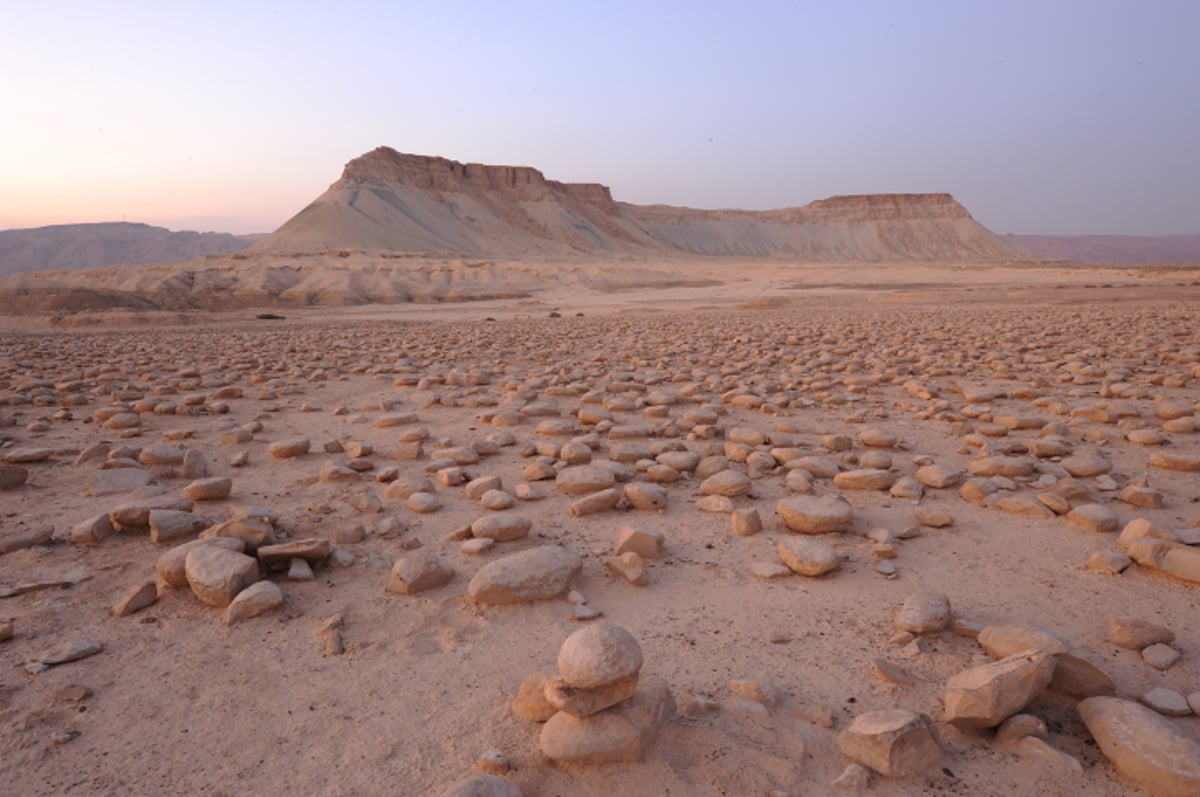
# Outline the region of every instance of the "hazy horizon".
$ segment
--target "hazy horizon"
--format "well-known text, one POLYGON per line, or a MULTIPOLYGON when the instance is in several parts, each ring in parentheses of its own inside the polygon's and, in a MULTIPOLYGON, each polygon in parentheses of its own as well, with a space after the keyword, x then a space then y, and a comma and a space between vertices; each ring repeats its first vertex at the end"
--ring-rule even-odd
POLYGON ((950 192, 983 224, 997 234, 1200 234, 1195 212, 1200 172, 1192 141, 1200 113, 1200 53, 1189 41, 1200 20, 1200 5, 1184 2, 1007 3, 990 9, 948 2, 825 4, 606 4, 603 8, 527 2, 503 9, 475 3, 409 8, 369 3, 337 9, 266 3, 249 8, 221 0, 202 6, 170 8, 142 2, 76 3, 13 10, 0 37, 0 66, 11 77, 0 158, 0 229, 123 220, 179 229, 240 233, 270 233, 337 179, 345 162, 378 146, 463 161, 533 166, 555 181, 605 183, 621 202, 757 209, 796 206, 838 194, 950 192))

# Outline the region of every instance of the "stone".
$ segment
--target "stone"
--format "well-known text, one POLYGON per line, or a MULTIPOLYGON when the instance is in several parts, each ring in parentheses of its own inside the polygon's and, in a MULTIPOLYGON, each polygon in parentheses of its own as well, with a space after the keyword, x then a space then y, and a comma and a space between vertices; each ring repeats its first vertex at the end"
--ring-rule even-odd
POLYGON ((948 628, 952 618, 950 602, 947 596, 943 593, 932 591, 923 591, 912 594, 907 598, 895 617, 895 625, 898 630, 911 632, 917 634, 938 632, 948 628))
POLYGON ((0 556, 14 551, 51 544, 54 531, 53 527, 45 526, 26 531, 21 531, 7 534, 0 537, 0 556))
POLYGON ((786 566, 779 562, 755 562, 748 566, 748 570, 753 576, 762 580, 769 580, 786 576, 792 575, 793 572, 786 566))
POLYGON ((852 518, 852 509, 849 503, 839 495, 830 494, 820 497, 802 496, 780 499, 776 506, 776 511, 790 530, 805 534, 821 534, 845 531, 850 525, 852 518))
POLYGON ((160 544, 175 541, 179 539, 197 534, 212 525, 211 521, 207 518, 187 512, 162 509, 157 509, 149 511, 149 521, 151 541, 160 544))
POLYGON ((315 576, 309 563, 305 559, 298 557, 294 557, 289 564, 286 578, 290 581, 298 581, 303 582, 313 580, 315 576))
POLYGON ((103 651, 104 645, 96 639, 85 639, 71 642, 54 649, 40 656, 37 660, 43 665, 54 666, 81 660, 97 654, 103 651))
POLYGON ((241 553, 245 550, 245 542, 230 537, 210 540, 194 540, 174 547, 161 554, 156 561, 155 571, 160 582, 170 587, 183 587, 188 586, 186 571, 186 558, 189 552, 197 546, 212 545, 241 553))
POLYGON ((1014 746, 1018 753, 1025 757, 1036 758, 1065 773, 1076 776, 1083 776, 1083 767, 1079 760, 1054 748, 1041 738, 1034 736, 1027 736, 1015 742, 1014 746))
POLYGON ((5 455, 5 461, 10 464, 28 464, 48 461, 54 454, 54 449, 43 447, 24 447, 9 450, 5 455))
POLYGON ((838 777, 831 782, 831 787, 838 790, 857 793, 866 790, 870 785, 870 770, 858 764, 852 763, 847 766, 838 777))
POLYGON ((1116 690, 1115 682, 1107 674, 1091 663, 1068 652, 1055 655, 1056 663, 1049 689, 1077 700, 1098 696, 1113 696, 1116 690))
POLYGON ((995 738, 999 744, 1013 744, 1024 738, 1032 736, 1042 738, 1048 736, 1048 729, 1044 721, 1040 718, 1030 714, 1015 714, 1002 722, 997 728, 995 738))
POLYGON ((444 793, 444 797, 523 797, 523 792, 515 783, 503 777, 493 774, 479 774, 470 777, 456 784, 444 793))
POLYGON ((1108 697, 1094 697, 1081 702, 1077 708, 1080 716, 1102 752, 1124 776, 1157 797, 1193 797, 1200 792, 1200 745, 1170 722, 1150 709, 1128 700, 1108 697))
POLYGON ((1053 655, 1068 653, 1068 646, 1063 640, 1051 633, 1035 627, 1019 624, 995 624, 984 627, 978 634, 977 640, 994 659, 1002 659, 1024 651, 1043 651, 1053 655))
POLYGON ((157 584, 153 581, 147 581, 136 585, 125 594, 112 609, 113 616, 120 618, 131 615, 155 603, 158 599, 157 584))
POLYGON ((1037 465, 1032 458, 1001 455, 997 456, 987 456, 971 461, 967 467, 974 476, 985 477, 1004 476, 1010 478, 1018 478, 1032 476, 1037 465))
POLYGON ((877 469, 861 468, 835 474, 834 483, 837 488, 843 490, 870 490, 885 491, 892 487, 896 477, 889 471, 877 469))
POLYGON ((710 476, 702 481, 699 487, 700 494, 706 496, 714 496, 736 497, 748 494, 752 487, 752 481, 748 476, 738 471, 730 469, 725 469, 710 476))
POLYGON ((625 485, 623 489, 623 496, 633 509, 644 511, 660 511, 665 509, 668 503, 668 496, 666 490, 656 484, 652 484, 644 482, 632 482, 625 485))
POLYGON ((971 668, 952 677, 947 684, 944 699, 947 721, 963 730, 975 730, 993 727, 1024 708, 1051 682, 1055 665, 1055 658, 1044 650, 1018 653, 995 662, 971 668))
POLYGON ((1092 477, 1107 473, 1112 470, 1112 463, 1101 454, 1093 452, 1081 452, 1062 459, 1061 465, 1073 476, 1080 478, 1092 477))
POLYGON ((934 489, 944 489, 954 487, 960 484, 963 478, 963 471, 945 465, 933 464, 918 468, 915 474, 916 480, 924 486, 934 489))
POLYGON ((813 577, 823 575, 837 568, 840 558, 834 547, 821 540, 805 538, 793 538, 780 541, 777 546, 777 552, 784 565, 797 574, 813 577))
POLYGON ((560 676, 567 685, 581 689, 595 689, 638 674, 644 660, 640 646, 631 634, 621 627, 607 623, 597 623, 570 634, 560 647, 557 659, 560 676))
POLYGON ((272 442, 268 446, 268 452, 277 460, 283 460, 300 456, 308 453, 311 447, 311 441, 305 437, 295 437, 272 442))
POLYGON ((328 558, 331 552, 332 546, 329 540, 320 538, 311 537, 283 543, 262 546, 257 549, 258 560, 266 567, 271 568, 277 566, 281 567, 289 565, 292 558, 297 557, 303 558, 313 564, 319 563, 328 558))
POLYGON ((763 530, 763 523, 756 508, 743 508, 734 510, 731 514, 731 532, 736 536, 750 536, 763 530))
POLYGON ((874 658, 871 663, 873 672, 880 678, 885 681, 898 684, 904 686, 911 686, 915 683, 912 678, 906 671, 882 658, 874 658))
POLYGON ((644 586, 647 582, 644 558, 632 551, 627 551, 621 554, 606 559, 606 567, 623 578, 631 584, 638 586, 644 586))
POLYGON ((112 536, 115 532, 110 516, 107 512, 86 519, 74 525, 69 533, 70 539, 73 543, 81 545, 90 545, 97 544, 112 536))
POLYGON ((546 545, 511 554, 487 564, 477 572, 468 585, 468 595, 480 604, 493 605, 549 599, 564 594, 569 589, 571 581, 582 571, 582 559, 573 551, 562 546, 546 545))
POLYGON ((467 483, 465 489, 465 495, 470 500, 478 500, 482 498, 484 494, 492 490, 497 490, 502 489, 502 478, 498 475, 490 475, 475 478, 467 483))
POLYGON ((910 476, 900 476, 893 484, 889 492, 892 497, 905 500, 916 501, 923 497, 924 493, 923 488, 920 483, 910 476))
POLYGON ((485 515, 475 520, 471 525, 471 534, 477 538, 490 538, 498 542, 510 541, 528 536, 533 524, 530 518, 512 512, 500 511, 485 515))
POLYGON ((1066 516, 1068 523, 1075 527, 1094 532, 1116 532, 1119 527, 1119 518, 1111 508, 1101 504, 1083 504, 1072 509, 1066 516))
POLYGON ((1162 687, 1157 687, 1144 694, 1139 701, 1163 716, 1186 716, 1192 713, 1187 699, 1177 691, 1162 687))
POLYGON ((914 518, 919 526, 934 528, 944 528, 954 525, 954 518, 949 514, 940 510, 922 508, 915 511, 914 518))
POLYGON ((386 591, 398 594, 411 595, 440 587, 449 582, 455 573, 452 569, 431 553, 412 552, 394 561, 386 591))
POLYGON ((264 580, 256 582, 238 593, 226 609, 223 620, 226 625, 233 625, 273 610, 283 604, 284 600, 283 594, 279 587, 273 582, 264 580))
POLYGON ((942 750, 934 734, 932 722, 928 716, 897 708, 866 712, 857 716, 852 723, 837 736, 836 742, 839 752, 848 759, 884 776, 901 778, 918 775, 938 769, 942 761, 942 750))
POLYGON ((615 487, 589 494, 574 501, 568 507, 569 513, 575 517, 580 517, 601 512, 614 508, 620 503, 623 493, 621 488, 615 487))
POLYGON ((1132 564, 1132 560, 1123 552, 1111 551, 1099 551, 1090 555, 1085 564, 1087 569, 1096 572, 1112 574, 1120 574, 1132 564))
POLYGON ((545 722, 559 710, 547 700, 545 687, 551 676, 543 674, 535 674, 528 677, 521 683, 516 696, 510 704, 510 708, 517 717, 532 722, 545 722))
POLYGON ((556 475, 556 486, 559 491, 567 495, 576 496, 581 496, 612 488, 616 482, 613 472, 606 468, 593 465, 579 465, 565 468, 556 475))
POLYGON ((109 515, 114 528, 121 530, 145 528, 149 526, 151 510, 161 509, 190 512, 194 504, 186 498, 157 497, 123 504, 111 510, 109 515))
POLYGON ((637 689, 632 699, 609 710, 584 718, 576 717, 566 712, 557 712, 543 726, 539 736, 539 746, 544 755, 555 761, 577 764, 593 764, 642 761, 658 736, 663 726, 676 713, 674 700, 666 683, 658 679, 646 679, 637 689))
POLYGON ((1144 518, 1135 518, 1126 524, 1122 530, 1117 540, 1117 546, 1122 550, 1128 552, 1129 547, 1136 541, 1146 539, 1156 539, 1171 542, 1179 542, 1179 535, 1173 529, 1157 525, 1144 518))
POLYGON ((185 572, 187 581, 194 594, 204 603, 220 608, 228 606, 238 593, 258 580, 258 561, 242 553, 213 545, 205 544, 190 548, 185 557, 185 572))
POLYGON ((725 496, 710 495, 701 498, 695 505, 699 511, 717 514, 731 514, 735 511, 735 507, 731 499, 725 496))
POLYGON ((1151 465, 1161 469, 1186 472, 1200 472, 1200 454, 1190 453, 1155 451, 1151 456, 1151 465))
POLYGON ((635 674, 593 689, 580 689, 566 683, 561 677, 547 679, 544 687, 546 700, 555 710, 563 711, 578 717, 590 716, 627 700, 634 695, 639 677, 635 674))
POLYGON ((1173 666, 1183 656, 1179 651, 1163 643, 1155 643, 1144 648, 1141 652, 1143 660, 1148 664, 1158 670, 1166 670, 1173 666))
POLYGON ((663 533, 656 530, 627 525, 622 527, 618 532, 613 552, 618 555, 628 552, 634 552, 643 559, 656 559, 665 540, 663 533))
POLYGON ((225 522, 210 526, 200 534, 200 539, 234 538, 244 542, 246 551, 254 552, 259 547, 273 543, 275 536, 274 527, 269 518, 258 516, 243 517, 233 518, 225 522))
POLYGON ((1166 627, 1133 617, 1121 616, 1110 619, 1107 640, 1121 648, 1139 651, 1151 645, 1158 643, 1172 643, 1175 639, 1175 633, 1166 627))

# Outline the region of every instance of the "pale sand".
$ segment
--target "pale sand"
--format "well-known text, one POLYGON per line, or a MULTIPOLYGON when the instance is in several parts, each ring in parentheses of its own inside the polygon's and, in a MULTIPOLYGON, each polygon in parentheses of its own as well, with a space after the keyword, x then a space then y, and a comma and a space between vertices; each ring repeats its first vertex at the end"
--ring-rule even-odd
MULTIPOLYGON (((1097 751, 1068 699, 1047 692, 1028 709, 1050 725, 1049 744, 1083 764, 1077 774, 943 724, 941 697, 948 679, 985 656, 975 641, 946 632, 924 639, 914 656, 891 643, 894 610, 913 592, 930 588, 947 593, 956 615, 981 623, 1024 622, 1051 630, 1115 679, 1118 694, 1135 698, 1155 686, 1200 691, 1197 587, 1135 566, 1118 577, 1084 570, 1089 554, 1113 548, 1116 534, 1081 531, 1059 518, 1032 519, 966 502, 955 489, 927 490, 920 507, 950 512, 956 523, 896 544, 898 579, 879 576, 867 530, 912 526, 913 503, 876 492, 846 492, 856 517, 850 533, 827 536, 845 559, 830 576, 759 581, 747 572, 752 562, 775 561, 775 542, 790 536, 772 510, 785 492, 783 474, 763 475, 737 507, 757 507, 767 528, 751 538, 733 537, 727 516, 698 512, 695 479, 674 483, 665 513, 613 511, 575 519, 550 481, 546 500, 515 507, 533 520, 533 536, 472 558, 447 536, 485 512, 458 487, 439 489, 443 510, 416 516, 399 500, 383 499, 383 513, 359 514, 349 504, 353 490, 384 491, 369 472, 348 486, 317 483, 320 464, 347 459, 320 451, 322 442, 341 437, 372 442, 374 465, 417 475, 424 464, 391 460, 399 430, 374 428, 380 398, 417 414, 435 439, 462 445, 495 430, 480 421, 472 389, 396 387, 397 375, 493 369, 486 394, 515 407, 520 386, 629 378, 671 392, 713 376, 698 393, 729 410, 718 425, 772 431, 789 422, 798 445, 823 456, 822 434, 856 436, 865 425, 892 430, 905 444, 890 453, 896 474, 913 474, 915 455, 963 469, 975 456, 961 451, 967 428, 916 414, 929 405, 903 392, 907 378, 932 384, 958 415, 967 402, 953 388, 1028 389, 1064 405, 1053 409, 1009 396, 987 403, 989 415, 1034 415, 1067 423, 1076 449, 1104 451, 1120 481, 1146 476, 1167 501, 1162 509, 1137 509, 1083 480, 1124 522, 1140 516, 1177 528, 1197 524, 1197 476, 1148 466, 1153 449, 1126 442, 1127 426, 1157 427, 1156 396, 1196 404, 1200 288, 1193 270, 780 266, 759 263, 692 268, 687 277, 720 284, 611 290, 597 265, 576 283, 495 301, 278 310, 287 321, 255 321, 251 310, 152 314, 153 328, 124 312, 2 318, 0 400, 14 396, 27 380, 46 378, 56 394, 90 392, 101 369, 113 365, 110 382, 67 420, 52 420, 57 406, 0 406, 6 447, 47 446, 59 453, 31 466, 28 485, 0 494, 0 535, 51 525, 60 533, 127 496, 86 497, 81 487, 98 466, 71 467, 73 453, 101 440, 136 446, 179 445, 203 451, 214 474, 233 477, 233 497, 194 510, 222 520, 231 505, 266 505, 295 538, 361 524, 369 531, 349 567, 322 565, 311 582, 278 581, 285 608, 230 628, 186 589, 172 589, 139 615, 115 620, 107 611, 126 590, 149 576, 160 550, 143 534, 124 532, 88 549, 64 544, 0 555, 3 585, 80 571, 90 578, 74 586, 0 599, 0 617, 13 617, 16 637, 0 644, 0 777, 12 794, 442 794, 490 747, 504 752, 525 795, 823 795, 846 765, 833 740, 861 711, 900 706, 932 716, 945 752, 944 771, 905 780, 874 779, 870 794, 1139 794, 1097 751), (681 707, 704 695, 724 704, 720 713, 672 720, 642 763, 578 767, 551 764, 537 751, 538 726, 515 718, 507 706, 527 674, 553 671, 557 646, 575 628, 565 601, 482 609, 465 598, 470 574, 506 552, 560 540, 585 556, 578 588, 607 619, 630 629, 645 651, 644 674, 665 677, 681 707), (143 415, 142 434, 127 441, 87 420, 115 388, 149 396, 186 366, 229 380, 245 392, 224 415, 143 415), (1183 660, 1164 673, 1105 641, 1109 619, 1125 614, 1173 628, 1183 660), (667 547, 640 589, 615 578, 603 565, 618 528, 629 522, 662 531, 667 547), (389 567, 413 538, 457 571, 447 586, 412 597, 385 593, 389 567), (84 637, 104 642, 102 654, 30 676, 19 665, 51 647, 84 637), (1132 383, 1131 416, 1118 425, 1070 418, 1070 408, 1103 404, 1103 384, 1132 383), (725 683, 736 678, 762 679, 783 691, 783 701, 762 717, 738 708, 725 683), (789 384, 809 405, 770 415, 721 403, 728 390, 771 396, 789 384), (328 657, 314 634, 323 619, 344 613, 346 654, 328 657), (309 435, 315 451, 284 463, 269 458, 268 441, 309 435), (220 423, 263 422, 251 444, 222 446, 220 423), (915 685, 885 684, 870 669, 877 656, 905 668, 915 685), (56 702, 56 692, 74 683, 95 691, 82 705, 56 702), (403 521, 403 535, 384 540, 373 533, 388 515, 403 521), (821 706, 833 711, 832 730, 806 720, 821 706), (280 379, 275 400, 258 400, 264 379, 280 379), (172 444, 161 433, 181 428, 195 436, 172 444), (227 466, 238 449, 250 452, 247 468, 227 466), (461 406, 426 406, 432 394, 461 406), (44 416, 49 431, 26 429, 44 416)), ((538 441, 535 418, 511 429, 519 443, 467 470, 500 476, 509 491, 521 480, 520 443, 538 441)), ((1200 451, 1200 434, 1170 433, 1168 451, 1200 451)), ((680 439, 689 449, 706 452, 723 441, 680 439)), ((617 412, 618 423, 653 423, 640 412, 617 412)), ((990 440, 1000 444, 1036 437, 1033 428, 990 440)), ((182 378, 175 395, 213 392, 182 378)), ((1200 740, 1200 718, 1172 720, 1200 740)), ((175 497, 187 481, 164 476, 158 481, 175 497)), ((566 417, 579 397, 552 395, 566 417)), ((832 479, 817 479, 817 493, 834 492, 832 479)), ((670 419, 696 405, 670 406, 670 419)))

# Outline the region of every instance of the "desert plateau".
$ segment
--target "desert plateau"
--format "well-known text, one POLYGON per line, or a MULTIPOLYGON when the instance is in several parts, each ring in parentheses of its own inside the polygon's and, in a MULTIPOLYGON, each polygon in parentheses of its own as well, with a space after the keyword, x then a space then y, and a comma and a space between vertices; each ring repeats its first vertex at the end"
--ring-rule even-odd
POLYGON ((272 234, 184 262, 27 271, 0 278, 0 770, 6 794, 295 794, 478 797, 909 795, 1200 795, 1200 264, 1081 263, 1035 255, 980 225, 949 193, 840 196, 778 211, 707 210, 616 202, 604 185, 557 183, 531 168, 466 164, 379 148, 349 162, 337 182, 272 234))

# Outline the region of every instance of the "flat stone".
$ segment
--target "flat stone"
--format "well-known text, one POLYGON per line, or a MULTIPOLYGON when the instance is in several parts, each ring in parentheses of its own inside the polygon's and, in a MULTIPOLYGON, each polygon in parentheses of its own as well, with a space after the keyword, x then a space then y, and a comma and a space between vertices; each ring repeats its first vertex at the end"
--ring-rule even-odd
POLYGON ((563 594, 569 589, 571 581, 582 571, 582 559, 573 551, 562 546, 547 545, 511 554, 487 564, 476 573, 469 583, 468 594, 476 602, 491 605, 550 599, 563 594))
POLYGON ((1128 700, 1106 697, 1095 697, 1081 702, 1078 707, 1081 718, 1103 753, 1122 774, 1157 797, 1192 797, 1200 793, 1200 744, 1182 732, 1170 722, 1150 709, 1128 700))
POLYGON ((188 584, 195 595, 204 603, 221 608, 228 606, 239 593, 258 579, 258 562, 253 558, 235 551, 209 544, 203 544, 192 548, 187 552, 185 560, 185 573, 188 584))
POLYGON ((954 487, 960 484, 964 474, 960 469, 938 464, 933 464, 918 468, 915 474, 916 480, 925 487, 936 489, 944 489, 954 487))
POLYGON ((1066 516, 1068 523, 1075 527, 1094 532, 1115 532, 1120 528, 1117 514, 1110 508, 1101 504, 1083 504, 1072 509, 1066 516))
POLYGON ((1086 562, 1086 568, 1095 572, 1113 574, 1120 574, 1132 564, 1132 560, 1125 554, 1119 551, 1109 551, 1097 551, 1090 555, 1086 562))
POLYGON ((1182 656, 1179 651, 1163 643, 1155 643, 1141 650, 1143 660, 1148 664, 1158 670, 1166 670, 1173 666, 1182 656))
POLYGON ((706 496, 713 495, 731 497, 743 496, 749 493, 752 487, 752 481, 746 474, 727 468, 712 475, 702 481, 699 488, 700 494, 706 496))
POLYGON ((1113 618, 1109 622, 1108 640, 1119 647, 1139 651, 1151 645, 1158 643, 1172 643, 1175 639, 1175 633, 1168 628, 1151 622, 1132 617, 1122 616, 1113 618))
POLYGON ((1151 465, 1158 468, 1176 471, 1189 472, 1200 472, 1200 453, 1189 453, 1156 451, 1151 456, 1151 465))
POLYGON ((636 526, 627 525, 619 529, 614 547, 614 553, 619 555, 629 551, 636 553, 643 559, 654 559, 658 556, 660 549, 664 542, 664 535, 659 531, 636 526))
POLYGON ((279 587, 273 582, 264 580, 252 584, 237 594, 226 609, 223 620, 226 625, 233 625, 273 610, 283 604, 284 600, 283 594, 279 587))
POLYGON ((130 502, 119 506, 110 511, 109 515, 114 528, 122 530, 148 527, 150 522, 150 513, 154 510, 171 510, 185 512, 190 512, 194 506, 192 502, 185 498, 172 498, 168 496, 160 497, 130 502))
POLYGON ((208 540, 194 540, 174 547, 161 554, 156 561, 155 569, 158 579, 167 586, 176 587, 184 587, 188 586, 186 571, 186 556, 193 548, 203 545, 213 545, 242 553, 245 549, 245 543, 241 540, 229 538, 208 540))
POLYGON ((895 476, 890 471, 870 468, 862 468, 847 471, 836 474, 834 478, 834 483, 837 488, 843 490, 869 490, 884 491, 891 488, 895 480, 895 476))
POLYGON ((6 463, 15 464, 27 464, 43 462, 48 460, 54 455, 54 449, 45 447, 21 447, 8 450, 4 456, 6 463))
POLYGON ((115 532, 110 516, 107 512, 81 521, 73 526, 69 534, 71 541, 76 544, 83 545, 90 545, 97 544, 112 536, 115 532))
POLYGON ((556 486, 559 491, 567 495, 578 496, 590 494, 613 487, 616 482, 613 472, 607 468, 591 465, 581 465, 565 468, 556 475, 556 486))
POLYGON ((853 512, 849 503, 839 495, 830 495, 820 497, 798 496, 778 500, 776 511, 790 530, 806 534, 821 534, 845 531, 850 525, 853 512))
POLYGON ((104 647, 102 643, 93 639, 85 639, 71 642, 48 652, 39 657, 40 664, 53 666, 72 662, 93 656, 103 651, 104 647))
POLYGON ((212 522, 207 518, 187 512, 163 509, 157 509, 149 511, 149 521, 151 541, 158 544, 173 542, 182 538, 195 535, 211 526, 212 522))
POLYGON ((552 716, 543 727, 539 735, 539 746, 544 755, 553 760, 572 764, 593 764, 642 761, 664 725, 675 713, 675 703, 667 684, 659 679, 647 679, 639 686, 632 699, 609 710, 582 719, 561 711, 552 716))
POLYGON ((976 730, 995 726, 1027 705, 1051 682, 1056 661, 1051 654, 1041 651, 1019 653, 992 663, 972 668, 953 676, 947 684, 944 699, 947 721, 963 730, 976 730))
POLYGON ((1036 627, 1019 624, 995 624, 984 627, 977 636, 977 640, 994 659, 1003 659, 1024 651, 1043 651, 1053 655, 1068 653, 1068 646, 1062 639, 1051 633, 1036 627))
POLYGON ((952 616, 950 602, 947 596, 943 593, 932 591, 922 591, 910 595, 896 614, 895 625, 898 630, 911 632, 915 634, 939 632, 949 627, 952 616))
POLYGON ((1191 709, 1185 696, 1174 690, 1163 687, 1157 687, 1144 694, 1139 701, 1161 715, 1169 716, 1186 716, 1192 713, 1191 709))
POLYGON ((645 482, 632 482, 625 485, 623 489, 623 496, 633 509, 644 511, 660 511, 666 509, 668 502, 668 495, 665 489, 656 484, 652 484, 645 482))
POLYGON ((1093 664, 1068 652, 1055 655, 1056 665, 1050 686, 1051 690, 1077 700, 1098 696, 1113 696, 1117 690, 1113 679, 1093 664))
POLYGON ((781 560, 789 569, 798 574, 813 577, 822 575, 837 568, 840 558, 833 546, 821 540, 806 538, 791 538, 780 541, 777 546, 777 552, 781 560))
POLYGON ((301 456, 308 453, 311 447, 311 441, 305 437, 294 437, 272 442, 268 446, 268 451, 277 461, 301 456))
POLYGON ((547 680, 544 687, 546 700, 557 710, 563 711, 578 717, 590 716, 625 701, 634 695, 639 677, 635 674, 594 689, 579 689, 568 684, 561 678, 552 678, 547 680))
POLYGON ((838 735, 836 742, 839 752, 848 759, 887 777, 908 777, 939 769, 942 761, 942 751, 934 735, 932 722, 928 716, 897 708, 877 711, 871 711, 858 715, 850 725, 838 735))
POLYGON ((136 585, 125 594, 111 610, 115 617, 127 617, 155 603, 158 599, 157 584, 153 581, 147 581, 136 585))
POLYGON ((303 558, 313 564, 320 563, 329 557, 332 547, 329 540, 320 538, 306 538, 277 544, 260 546, 257 550, 257 558, 265 567, 287 566, 292 558, 298 557, 303 558))
POLYGON ((475 520, 471 525, 471 534, 477 538, 490 538, 499 542, 516 540, 527 536, 532 528, 532 520, 527 517, 512 512, 500 511, 485 515, 475 520))
POLYGON ((0 490, 10 490, 18 488, 22 486, 26 483, 29 473, 28 469, 20 466, 4 464, 0 466, 0 490))
POLYGON ((576 518, 597 513, 615 508, 621 501, 623 494, 622 488, 614 487, 586 495, 573 501, 568 508, 569 513, 576 518))
POLYGON ((96 497, 129 492, 148 486, 154 482, 154 475, 150 471, 140 468, 113 468, 90 473, 85 481, 84 491, 87 495, 96 497))
POLYGON ((412 552, 395 561, 391 570, 387 590, 392 593, 410 595, 437 588, 449 582, 454 574, 454 570, 432 554, 423 552, 412 552))

